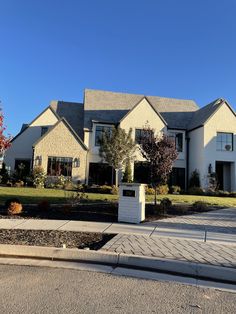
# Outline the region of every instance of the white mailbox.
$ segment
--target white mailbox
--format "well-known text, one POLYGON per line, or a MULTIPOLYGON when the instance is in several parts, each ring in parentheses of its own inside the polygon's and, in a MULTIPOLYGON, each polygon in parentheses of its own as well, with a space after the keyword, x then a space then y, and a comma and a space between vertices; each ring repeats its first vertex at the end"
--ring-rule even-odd
POLYGON ((145 219, 145 184, 131 183, 121 183, 119 187, 119 198, 118 217, 118 221, 120 222, 139 223, 145 219))

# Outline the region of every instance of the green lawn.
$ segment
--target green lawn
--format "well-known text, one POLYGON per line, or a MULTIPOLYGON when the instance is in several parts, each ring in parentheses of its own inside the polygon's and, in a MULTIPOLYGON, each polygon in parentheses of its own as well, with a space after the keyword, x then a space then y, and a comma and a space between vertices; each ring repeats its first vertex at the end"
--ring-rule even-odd
MULTIPOLYGON (((15 197, 19 198, 23 204, 33 204, 46 199, 51 203, 66 203, 66 198, 67 194, 64 190, 52 189, 46 189, 24 188, 0 187, 0 204, 4 204, 6 200, 10 198, 15 197)), ((200 200, 208 203, 212 205, 236 207, 236 198, 222 197, 199 196, 185 195, 158 195, 158 201, 167 196, 172 202, 179 203, 186 203, 190 204, 200 200)), ((87 193, 88 199, 95 202, 107 200, 111 201, 115 201, 118 197, 115 195, 89 193, 87 193)), ((148 195, 145 199, 149 202, 153 201, 154 197, 152 195, 148 195)))
MULTIPOLYGON (((17 197, 23 204, 35 204, 43 200, 47 200, 51 203, 56 204, 62 203, 66 203, 66 198, 70 192, 62 190, 56 189, 46 189, 26 188, 4 187, 0 187, 0 204, 4 204, 6 200, 13 197, 17 197)), ((108 200, 110 201, 118 199, 116 195, 99 194, 91 193, 87 193, 88 199, 95 202, 97 201, 101 201, 108 200)))

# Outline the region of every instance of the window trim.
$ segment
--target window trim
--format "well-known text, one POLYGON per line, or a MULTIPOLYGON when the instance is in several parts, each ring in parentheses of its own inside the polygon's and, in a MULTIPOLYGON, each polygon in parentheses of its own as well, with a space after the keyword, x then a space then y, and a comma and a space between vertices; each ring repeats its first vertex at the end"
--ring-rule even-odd
MULTIPOLYGON (((108 124, 110 125, 104 124, 97 124, 95 125, 94 138, 94 146, 96 147, 100 147, 100 145, 97 141, 97 136, 96 138, 97 131, 97 127, 101 127, 102 129, 106 128, 104 129, 110 129, 111 132, 111 130, 114 125, 108 124)), ((103 130, 100 132, 104 132, 103 130)))
POLYGON ((174 138, 175 145, 176 151, 177 149, 178 154, 184 153, 184 132, 178 131, 177 130, 175 131, 173 130, 172 132, 172 130, 168 132, 168 137, 173 138, 174 138), (176 141, 177 137, 176 136, 177 134, 181 134, 182 136, 182 150, 178 150, 177 148, 176 141))
POLYGON ((217 131, 216 134, 216 151, 221 152, 233 152, 234 150, 234 133, 232 132, 225 132, 217 131), (231 135, 231 143, 227 144, 228 141, 224 142, 223 140, 219 141, 218 138, 219 140, 218 134, 219 134, 223 135, 221 134, 231 135), (230 145, 231 147, 232 148, 228 150, 226 149, 222 149, 222 145, 225 143, 226 143, 224 147, 227 147, 225 146, 230 145), (219 143, 221 144, 221 148, 219 150, 217 146, 218 142, 219 143))
POLYGON ((71 157, 54 156, 53 156, 48 156, 47 165, 47 176, 58 176, 62 175, 66 177, 72 177, 73 165, 73 158, 71 157), (49 171, 49 161, 50 157, 52 160, 53 158, 58 159, 68 159, 70 160, 66 162, 69 163, 70 161, 71 165, 70 169, 70 173, 68 176, 68 170, 67 168, 67 172, 66 176, 65 174, 52 174, 52 165, 50 168, 50 174, 49 171))

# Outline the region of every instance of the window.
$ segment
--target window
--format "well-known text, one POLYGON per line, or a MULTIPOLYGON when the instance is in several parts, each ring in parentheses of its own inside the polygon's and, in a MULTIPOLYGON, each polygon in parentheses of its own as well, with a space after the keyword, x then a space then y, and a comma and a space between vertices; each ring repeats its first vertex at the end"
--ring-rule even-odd
POLYGON ((141 129, 135 129, 135 143, 140 144, 141 144, 141 142, 143 135, 143 130, 141 129))
POLYGON ((72 174, 72 158, 64 157, 48 157, 48 162, 47 175, 52 176, 61 176, 59 175, 67 176, 71 176, 72 174))
POLYGON ((230 133, 217 132, 216 145, 217 152, 218 151, 233 151, 233 135, 234 134, 230 133))
POLYGON ((41 126, 41 136, 42 136, 48 131, 48 127, 43 126, 42 128, 41 126))
POLYGON ((97 127, 96 125, 95 140, 95 146, 100 146, 100 142, 102 138, 102 134, 106 132, 110 132, 108 133, 111 134, 112 127, 110 126, 102 126, 98 125, 97 127))
POLYGON ((182 133, 173 132, 169 133, 169 138, 172 138, 174 140, 177 152, 183 152, 183 133, 182 133))

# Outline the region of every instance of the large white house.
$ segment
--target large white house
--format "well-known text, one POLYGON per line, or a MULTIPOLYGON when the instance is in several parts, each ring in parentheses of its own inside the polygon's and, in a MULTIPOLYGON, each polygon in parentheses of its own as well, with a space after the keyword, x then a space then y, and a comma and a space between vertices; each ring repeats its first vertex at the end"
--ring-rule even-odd
MULTIPOLYGON (((193 100, 183 100, 153 96, 148 96, 86 89, 84 93, 84 103, 76 103, 60 101, 54 101, 29 124, 23 124, 20 132, 13 138, 11 148, 6 152, 5 163, 13 172, 22 162, 28 172, 36 165, 41 165, 46 171, 48 176, 57 176, 61 174, 72 177, 74 181, 78 180, 90 184, 110 184, 112 171, 109 166, 101 162, 99 155, 99 139, 103 131, 118 125, 127 131, 132 127, 132 135, 138 144, 142 128, 147 124, 158 132, 164 132, 175 138, 176 147, 179 153, 170 178, 170 184, 178 185, 186 189, 188 180, 192 172, 197 169, 199 173, 202 187, 207 187, 211 173, 216 173, 220 189, 231 191, 236 191, 236 148, 235 144, 236 128, 236 114, 225 99, 219 99, 201 108, 193 100)), ((147 182, 147 163, 137 154, 136 159, 132 165, 134 180, 138 182, 147 182)))

